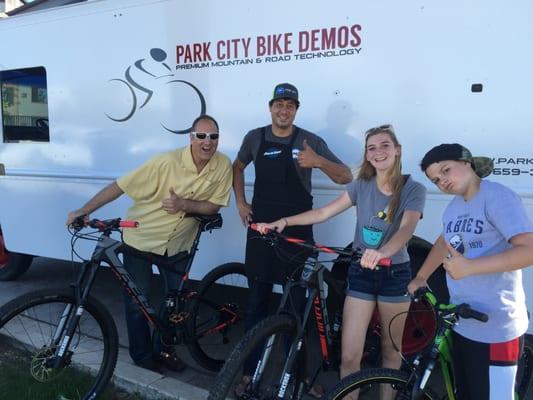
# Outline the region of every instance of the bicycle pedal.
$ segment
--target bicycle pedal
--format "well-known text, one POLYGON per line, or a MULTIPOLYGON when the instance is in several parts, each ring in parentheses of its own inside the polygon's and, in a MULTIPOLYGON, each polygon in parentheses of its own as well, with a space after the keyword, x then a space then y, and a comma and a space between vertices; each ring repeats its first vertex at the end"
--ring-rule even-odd
POLYGON ((169 315, 169 320, 171 323, 176 325, 182 323, 189 317, 189 314, 190 313, 182 311, 184 312, 176 313, 169 315))

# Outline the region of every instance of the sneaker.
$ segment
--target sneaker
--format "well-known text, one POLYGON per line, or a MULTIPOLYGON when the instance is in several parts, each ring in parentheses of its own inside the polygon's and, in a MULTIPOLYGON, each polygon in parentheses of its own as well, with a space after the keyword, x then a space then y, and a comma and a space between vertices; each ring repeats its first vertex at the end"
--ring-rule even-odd
POLYGON ((140 361, 134 361, 135 365, 136 365, 142 368, 150 370, 159 374, 163 374, 163 370, 161 366, 154 360, 150 357, 140 361))
POLYGON ((175 353, 161 352, 157 358, 157 362, 164 367, 172 371, 176 372, 180 372, 186 369, 187 366, 175 353))
POLYGON ((315 399, 321 399, 325 394, 324 388, 320 385, 321 384, 316 383, 312 385, 309 384, 309 380, 307 379, 305 383, 307 395, 315 399))
POLYGON ((240 382, 235 386, 234 390, 234 394, 238 400, 239 399, 244 398, 247 388, 252 379, 252 377, 248 375, 243 375, 240 382))

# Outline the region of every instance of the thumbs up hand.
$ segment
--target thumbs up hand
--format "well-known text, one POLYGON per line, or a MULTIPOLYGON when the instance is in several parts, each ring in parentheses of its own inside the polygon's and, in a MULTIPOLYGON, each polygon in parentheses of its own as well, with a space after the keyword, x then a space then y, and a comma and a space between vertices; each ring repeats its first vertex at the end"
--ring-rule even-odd
POLYGON ((183 209, 184 201, 182 198, 178 197, 176 193, 175 194, 174 189, 172 186, 169 190, 169 197, 165 198, 161 203, 162 208, 168 213, 170 214, 174 214, 183 209))
POLYGON ((457 280, 461 279, 470 275, 473 273, 472 268, 470 264, 470 260, 466 258, 448 243, 446 243, 449 252, 449 256, 443 260, 443 266, 446 271, 452 279, 457 280))
POLYGON ((304 139, 303 144, 303 149, 299 152, 298 157, 298 164, 303 168, 315 168, 319 167, 321 158, 307 143, 307 139, 304 139))

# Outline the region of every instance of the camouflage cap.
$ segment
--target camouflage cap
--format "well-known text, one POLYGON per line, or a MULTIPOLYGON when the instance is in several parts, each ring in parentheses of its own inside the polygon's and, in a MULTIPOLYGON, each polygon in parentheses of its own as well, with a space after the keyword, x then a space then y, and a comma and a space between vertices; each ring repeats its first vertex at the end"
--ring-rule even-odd
POLYGON ((481 178, 483 178, 491 174, 494 165, 492 159, 488 157, 473 157, 470 151, 463 146, 457 143, 450 144, 443 144, 436 146, 427 152, 420 163, 421 168, 424 173, 430 165, 434 163, 446 160, 462 161, 466 161, 470 162, 475 173, 481 178))

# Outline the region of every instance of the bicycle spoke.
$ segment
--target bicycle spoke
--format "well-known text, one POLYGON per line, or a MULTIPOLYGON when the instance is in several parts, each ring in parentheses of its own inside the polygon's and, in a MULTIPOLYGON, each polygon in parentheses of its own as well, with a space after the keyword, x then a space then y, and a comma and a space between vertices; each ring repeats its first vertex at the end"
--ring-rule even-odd
POLYGON ((26 398, 20 393, 39 393, 39 399, 57 400, 58 398, 73 399, 85 399, 99 381, 105 367, 109 352, 109 339, 102 328, 102 322, 95 318, 90 305, 86 308, 74 333, 69 346, 64 349, 62 359, 55 358, 65 334, 66 320, 66 311, 74 309, 74 305, 65 297, 49 298, 37 292, 25 297, 20 303, 8 304, 2 308, 3 324, 0 328, 0 350, 5 355, 0 378, 0 392, 9 394, 10 398, 26 398))

